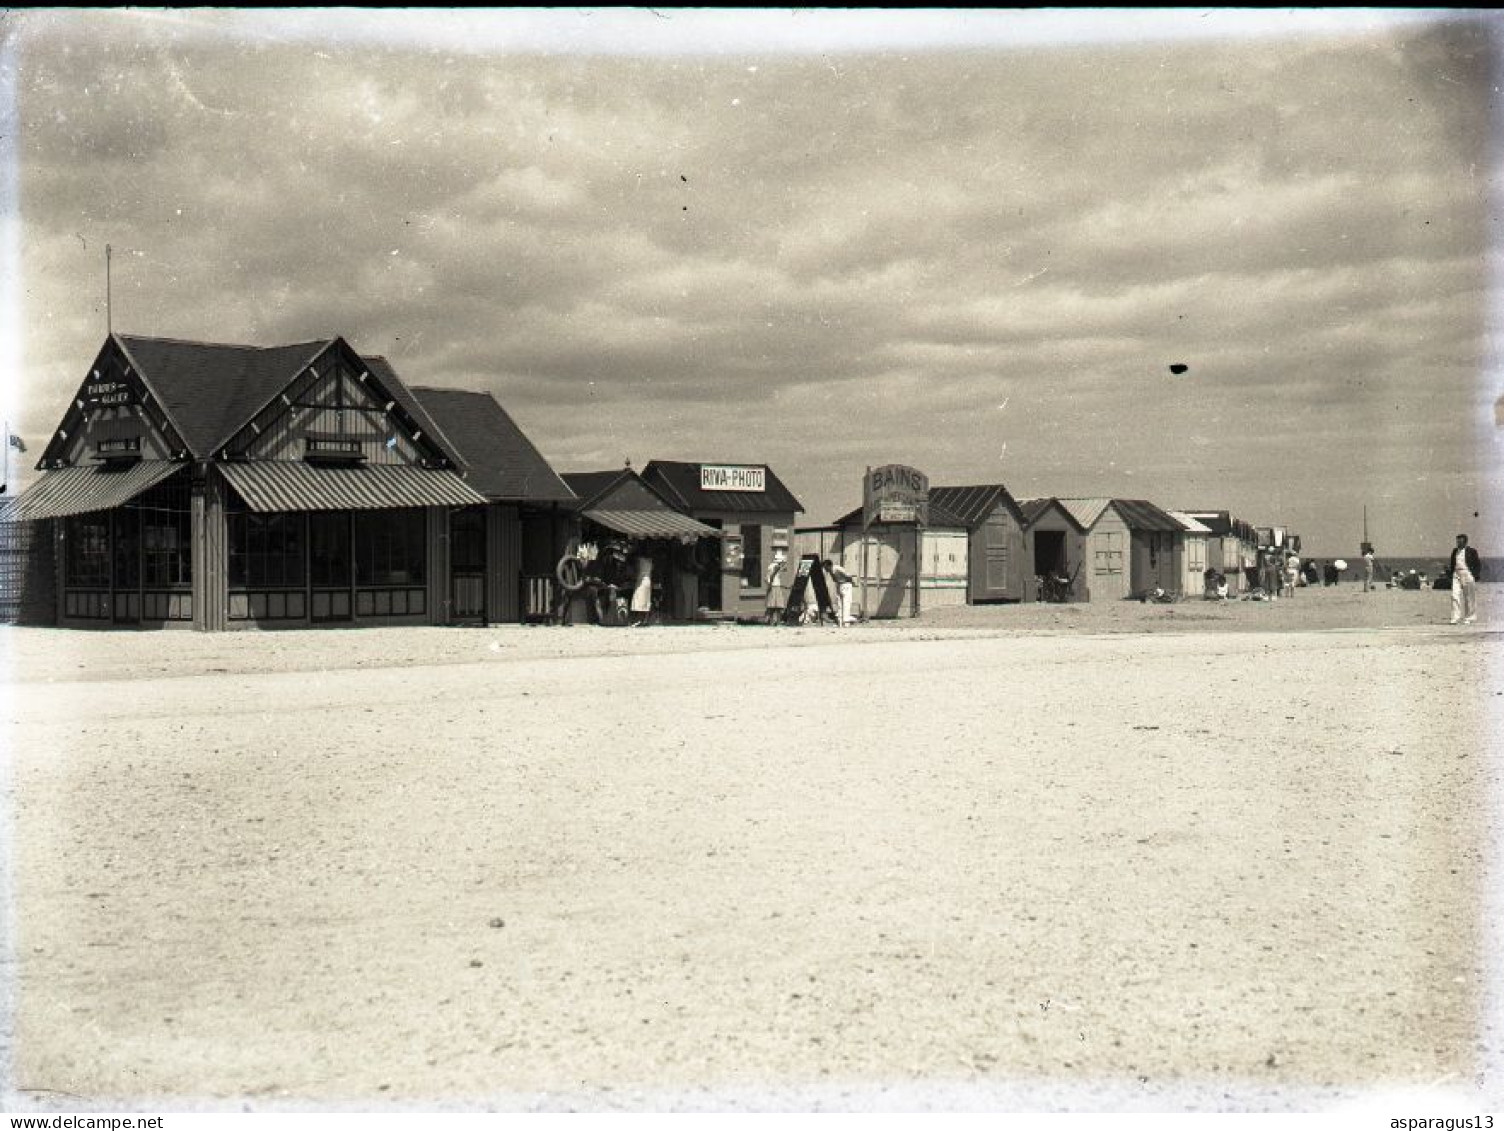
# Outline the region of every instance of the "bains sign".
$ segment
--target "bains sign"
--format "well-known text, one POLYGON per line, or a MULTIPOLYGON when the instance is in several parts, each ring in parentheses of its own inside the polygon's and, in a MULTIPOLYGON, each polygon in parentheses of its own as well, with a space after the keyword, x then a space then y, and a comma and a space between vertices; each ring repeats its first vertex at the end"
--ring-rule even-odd
POLYGON ((757 466, 709 465, 700 465, 700 489, 706 491, 724 491, 765 492, 765 483, 766 469, 757 466))
POLYGON ((881 523, 915 523, 926 525, 928 521, 929 483, 927 476, 914 468, 903 465, 887 465, 869 469, 863 482, 864 524, 881 523))

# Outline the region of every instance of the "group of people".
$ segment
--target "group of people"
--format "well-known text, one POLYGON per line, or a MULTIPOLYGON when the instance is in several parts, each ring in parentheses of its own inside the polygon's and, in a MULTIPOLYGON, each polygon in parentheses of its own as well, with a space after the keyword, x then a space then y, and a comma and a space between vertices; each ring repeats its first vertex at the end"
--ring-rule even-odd
MULTIPOLYGON (((828 590, 833 596, 835 607, 834 612, 838 626, 847 627, 854 623, 854 579, 842 565, 827 558, 820 565, 828 580, 828 590)), ((789 561, 782 551, 777 551, 768 569, 766 581, 766 624, 771 626, 783 623, 786 616, 789 590, 785 578, 789 561)), ((804 608, 800 610, 801 623, 810 623, 818 620, 824 615, 812 598, 809 588, 805 589, 804 608)))

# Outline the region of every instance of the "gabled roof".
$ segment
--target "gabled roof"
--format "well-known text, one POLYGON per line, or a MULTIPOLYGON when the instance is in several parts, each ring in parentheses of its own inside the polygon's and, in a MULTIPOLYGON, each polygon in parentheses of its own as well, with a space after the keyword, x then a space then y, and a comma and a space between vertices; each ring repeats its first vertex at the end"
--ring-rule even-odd
POLYGON ((1145 500, 1115 499, 1110 501, 1118 511, 1129 529, 1139 530, 1181 533, 1183 528, 1179 522, 1169 514, 1154 504, 1145 500))
MULTIPOLYGON (((931 487, 929 493, 929 528, 970 529, 982 524, 1001 504, 1022 524, 1022 515, 1018 505, 1002 484, 950 487, 931 487)), ((833 526, 840 527, 861 524, 863 516, 863 507, 858 507, 834 520, 833 526)))
POLYGON ((1167 511, 1170 516, 1180 523, 1186 533, 1208 535, 1213 533, 1208 527, 1187 513, 1176 511, 1167 511))
POLYGON ((290 382, 299 371, 332 344, 333 339, 273 347, 256 347, 123 335, 113 335, 140 376, 156 396, 195 457, 206 458, 290 382))
POLYGON ((578 498, 568 506, 582 516, 629 537, 688 537, 719 536, 719 531, 684 514, 631 467, 613 471, 564 473, 562 478, 578 498))
POLYGON ((630 468, 607 471, 567 472, 561 474, 561 478, 576 497, 576 505, 571 509, 580 509, 608 491, 612 486, 625 477, 637 477, 630 468))
POLYGON ((1106 497, 1089 497, 1085 498, 1056 498, 1059 502, 1083 529, 1090 529, 1095 524, 1112 500, 1106 497))
POLYGON ((490 393, 414 386, 413 395, 467 465, 466 484, 490 498, 539 502, 572 501, 575 495, 490 393))
POLYGON ((1069 509, 1059 499, 1052 497, 1018 500, 1019 509, 1023 519, 1024 527, 1033 526, 1043 515, 1052 509, 1058 509, 1074 527, 1082 531, 1086 529, 1069 509))
POLYGON ((1018 504, 1002 484, 931 487, 929 496, 931 508, 932 524, 939 524, 934 522, 935 507, 956 518, 956 524, 971 528, 981 523, 1001 505, 1013 512, 1015 517, 1021 519, 1018 504))
POLYGON ((670 502, 689 513, 711 511, 756 513, 763 512, 803 512, 803 506, 766 464, 745 464, 740 466, 763 468, 765 475, 765 490, 761 492, 703 490, 700 485, 700 463, 693 462, 652 460, 644 468, 643 477, 654 484, 670 502))

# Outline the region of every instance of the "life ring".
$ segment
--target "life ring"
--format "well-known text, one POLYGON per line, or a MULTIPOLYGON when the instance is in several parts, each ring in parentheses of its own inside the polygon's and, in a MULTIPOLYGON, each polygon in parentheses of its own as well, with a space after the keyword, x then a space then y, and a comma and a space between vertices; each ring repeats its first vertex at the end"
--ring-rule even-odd
POLYGON ((585 564, 581 558, 571 553, 564 556, 557 564, 555 573, 560 586, 568 592, 576 592, 584 586, 586 579, 585 564))

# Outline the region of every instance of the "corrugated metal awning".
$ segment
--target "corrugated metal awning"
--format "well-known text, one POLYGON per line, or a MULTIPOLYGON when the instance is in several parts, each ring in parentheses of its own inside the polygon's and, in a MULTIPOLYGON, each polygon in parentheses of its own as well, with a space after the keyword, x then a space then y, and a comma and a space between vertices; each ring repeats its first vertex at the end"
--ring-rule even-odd
POLYGON ((135 462, 120 468, 105 466, 75 466, 48 471, 17 499, 17 517, 24 521, 57 518, 118 507, 187 466, 179 462, 151 460, 135 462))
POLYGON ((720 537, 722 532, 668 508, 648 510, 624 510, 601 508, 582 511, 583 516, 610 530, 632 537, 720 537))
POLYGON ((435 506, 467 506, 485 504, 488 499, 471 488, 454 472, 405 466, 316 467, 302 462, 229 463, 216 464, 234 489, 254 512, 281 512, 390 509, 435 506))

